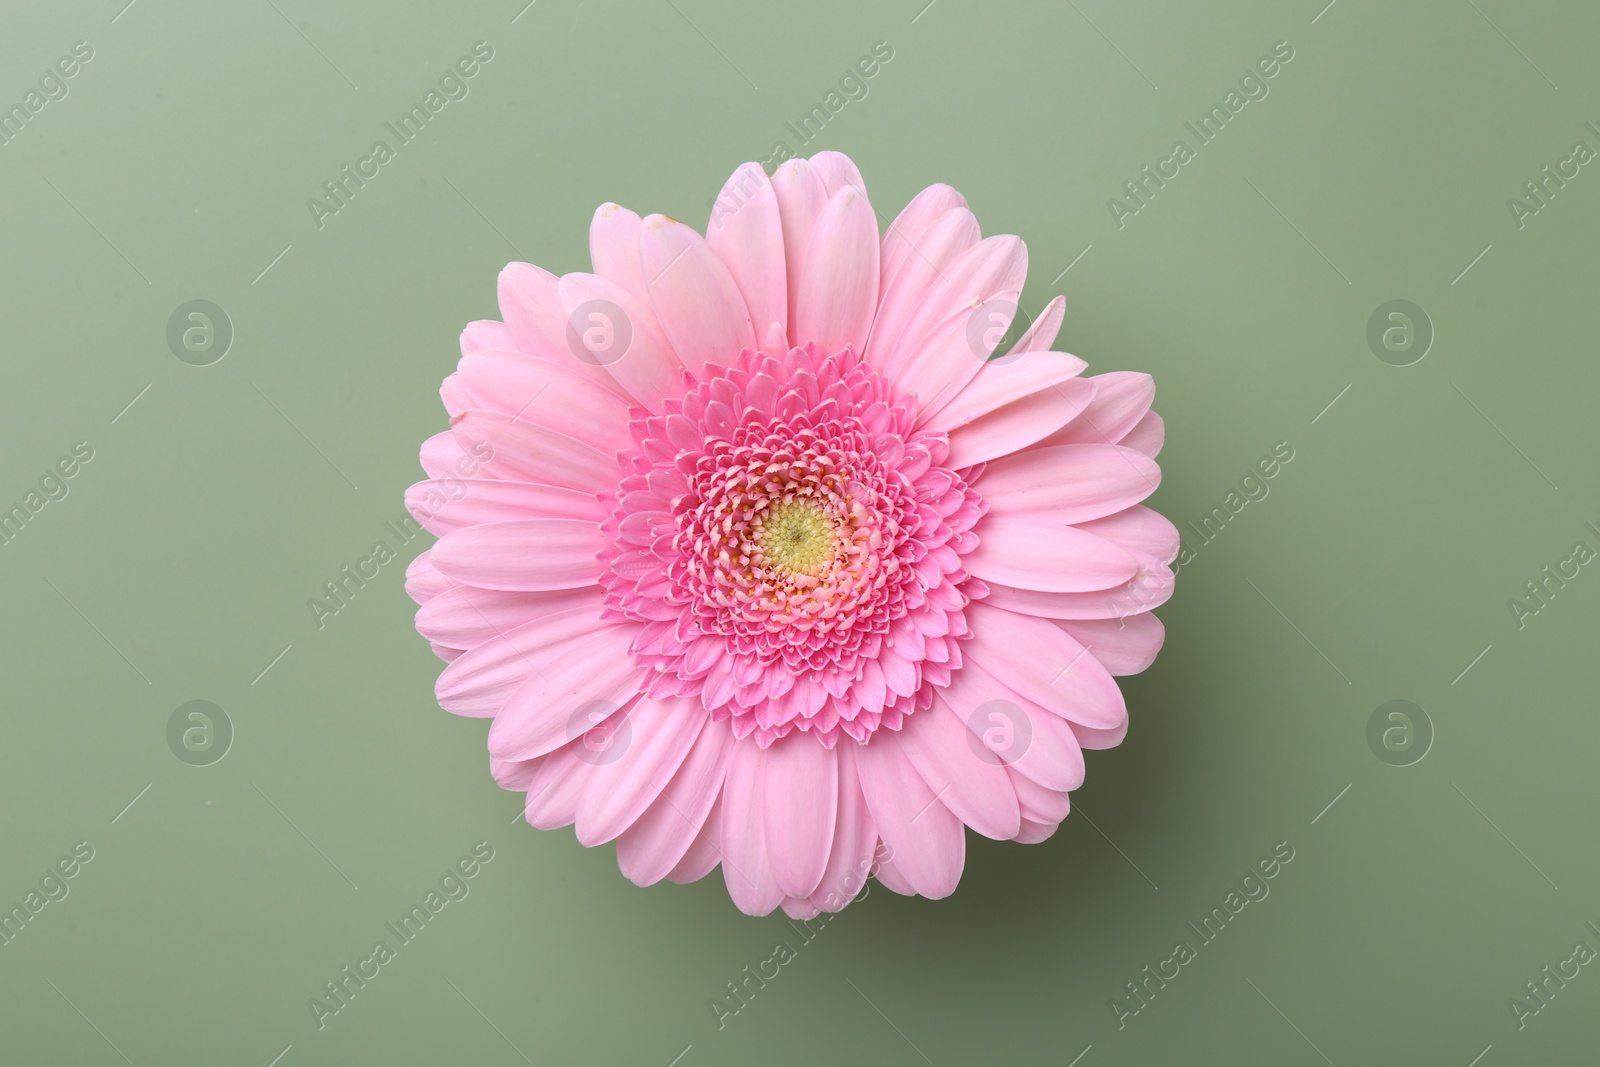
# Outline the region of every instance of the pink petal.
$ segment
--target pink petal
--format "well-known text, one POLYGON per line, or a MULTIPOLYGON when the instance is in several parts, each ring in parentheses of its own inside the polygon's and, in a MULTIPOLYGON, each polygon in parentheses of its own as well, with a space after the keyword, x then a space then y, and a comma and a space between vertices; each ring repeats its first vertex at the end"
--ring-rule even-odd
POLYGON ((482 460, 468 454, 449 430, 428 437, 420 448, 419 463, 430 478, 461 477, 476 471, 482 466, 482 460))
POLYGON ((434 564, 452 580, 481 588, 528 592, 576 588, 597 584, 601 572, 597 554, 606 546, 597 523, 572 519, 525 519, 466 527, 445 535, 433 549, 434 564))
POLYGON ((1021 588, 1060 592, 1080 592, 1104 589, 1125 582, 1138 571, 1138 560, 1116 544, 1072 526, 1047 524, 1034 517, 1023 518, 992 514, 980 519, 975 529, 979 545, 961 560, 968 571, 979 578, 1021 588))
MULTIPOLYGON (((960 820, 984 836, 1003 841, 1017 834, 1019 815, 1015 795, 1000 761, 987 756, 974 742, 973 734, 964 720, 976 709, 955 707, 949 700, 946 690, 937 690, 932 706, 910 715, 899 736, 907 756, 923 779, 960 820)), ((956 676, 966 675, 965 667, 956 676)))
POLYGON ((831 197, 845 187, 853 185, 864 193, 866 187, 860 171, 851 159, 842 153, 832 150, 815 153, 808 161, 810 166, 822 181, 827 195, 831 197))
POLYGON ((484 350, 467 355, 460 361, 458 374, 473 395, 482 402, 475 405, 533 421, 608 453, 632 446, 633 440, 628 430, 629 406, 619 395, 577 372, 568 364, 519 353, 484 350))
POLYGON ((1008 326, 1027 271, 1028 256, 1025 244, 1017 236, 1003 235, 984 240, 961 254, 922 300, 906 326, 883 356, 883 365, 889 375, 928 406, 937 407, 964 387, 982 368, 992 352, 985 339, 1008 326), (974 316, 981 311, 987 320, 975 321, 974 316))
POLYGON ((963 654, 992 678, 1001 679, 1015 693, 1069 720, 1096 729, 1114 729, 1127 721, 1126 705, 1117 683, 1085 647, 1048 620, 1024 616, 976 601, 965 609, 973 634, 963 646, 963 654))
POLYGON ((483 462, 483 470, 493 477, 552 485, 592 492, 614 487, 621 475, 615 458, 584 443, 541 425, 498 412, 478 410, 466 412, 456 420, 451 431, 464 452, 491 457, 483 462))
POLYGON ((440 396, 447 413, 453 417, 470 408, 486 406, 467 386, 458 373, 452 373, 443 380, 440 389, 440 396))
POLYGON ((596 210, 590 229, 590 248, 593 273, 625 289, 640 302, 648 302, 648 290, 639 258, 641 219, 635 212, 614 203, 605 203, 596 210))
POLYGON ((1033 823, 1047 825, 1052 829, 1065 819, 1070 809, 1070 799, 1067 792, 1050 789, 1014 771, 1009 771, 1016 790, 1024 819, 1033 823))
POLYGON ((721 851, 725 882, 731 898, 743 913, 759 916, 768 914, 777 907, 784 895, 770 865, 765 838, 763 802, 764 790, 760 771, 761 751, 751 738, 734 744, 722 796, 721 851))
POLYGON ((728 267, 749 311, 757 342, 763 345, 775 327, 777 337, 788 336, 788 289, 783 232, 776 194, 761 165, 747 162, 734 172, 717 198, 707 230, 707 243, 728 267))
POLYGON ((525 817, 530 824, 541 830, 551 830, 572 824, 590 766, 577 758, 572 749, 568 747, 557 750, 541 761, 529 781, 525 805, 525 817))
POLYGON ((490 761, 491 773, 499 787, 509 791, 526 792, 530 781, 542 762, 543 758, 525 761, 502 761, 491 757, 490 761))
POLYGON ((829 198, 825 183, 805 159, 790 159, 781 164, 772 175, 771 182, 779 209, 785 251, 789 338, 790 344, 798 344, 794 329, 800 282, 813 227, 829 198))
POLYGON ((1171 597, 1174 585, 1170 571, 1162 567, 1160 572, 1142 572, 1122 585, 1108 589, 1082 593, 1062 593, 1012 588, 998 583, 989 582, 986 603, 1022 614, 1051 619, 1117 619, 1158 607, 1171 597))
POLYGON ((565 275, 559 282, 559 297, 570 324, 565 340, 573 362, 593 371, 627 397, 656 410, 662 397, 677 392, 683 365, 664 334, 652 306, 618 284, 597 275, 577 273, 565 275))
POLYGON ((567 338, 569 327, 567 311, 563 308, 558 289, 558 278, 542 268, 524 263, 511 263, 500 274, 499 285, 500 306, 512 343, 494 346, 504 350, 515 350, 544 358, 566 366, 575 373, 605 388, 614 388, 613 380, 592 363, 577 359, 567 338))
POLYGON ((409 564, 406 571, 405 588, 407 595, 416 603, 423 605, 452 587, 450 581, 439 573, 431 558, 432 549, 424 551, 409 564))
POLYGON ((804 898, 816 890, 825 872, 834 835, 838 798, 838 763, 834 751, 823 747, 807 733, 796 731, 766 748, 759 772, 764 781, 763 813, 767 851, 774 878, 787 896, 804 898))
POLYGON ((1113 444, 1122 439, 1140 420, 1149 409, 1154 397, 1155 385, 1151 375, 1135 372, 1111 372, 1086 379, 1096 383, 1097 391, 1094 399, 1082 415, 1042 442, 1043 446, 1078 443, 1113 444))
POLYGON ((438 537, 467 526, 527 518, 569 518, 599 522, 605 518, 605 512, 594 494, 560 487, 523 482, 447 477, 417 483, 406 489, 405 500, 408 510, 425 529, 438 537))
POLYGON ((917 772, 894 735, 881 732, 856 750, 863 793, 879 834, 892 851, 894 867, 919 894, 932 898, 944 898, 955 890, 964 864, 965 841, 963 824, 936 796, 917 772))
POLYGON ((487 718, 498 713, 512 693, 540 670, 549 661, 552 649, 602 628, 612 628, 600 622, 593 605, 580 605, 525 622, 468 651, 445 668, 436 683, 436 695, 441 707, 458 715, 487 718))
POLYGON ((923 251, 923 237, 935 222, 952 210, 968 208, 965 198, 953 188, 944 184, 935 184, 925 188, 914 197, 890 225, 883 238, 881 259, 883 290, 885 298, 904 265, 918 261, 923 251))
MULTIPOLYGON (((1025 353, 1049 351, 1054 344, 1064 319, 1065 301, 1063 296, 1058 295, 1050 301, 1040 315, 1007 353, 1005 357, 1014 357, 1025 353)), ((1002 357, 1001 362, 1012 362, 1009 358, 1002 357)))
POLYGON ((605 721, 636 696, 645 673, 630 655, 629 646, 637 625, 599 626, 585 636, 548 649, 538 660, 539 672, 526 679, 506 700, 488 732, 489 753, 501 759, 518 760, 541 756, 581 738, 586 731, 605 721))
POLYGON ((712 722, 707 718, 702 720, 696 741, 681 765, 643 814, 617 839, 617 858, 622 873, 637 885, 650 885, 666 877, 692 847, 722 789, 728 761, 734 741, 727 722, 712 722))
MULTIPOLYGON (((1086 768, 1081 748, 1073 732, 1073 723, 1029 702, 1018 704, 1029 718, 1027 743, 1004 755, 1006 767, 1051 789, 1066 791, 1077 789, 1083 784, 1086 768)), ((978 676, 983 670, 968 663, 960 673, 978 676)), ((1001 692, 1010 687, 990 678, 990 691, 1001 692)))
MULTIPOLYGON (((943 702, 950 714, 972 737, 960 739, 972 758, 999 770, 1004 766, 1055 789, 1074 789, 1082 784, 1085 769, 1082 755, 1067 720, 1026 698, 970 660, 953 676, 951 685, 939 691, 935 703, 943 702)), ((1004 839, 1008 839, 1016 833, 1012 823, 1004 839)), ((913 719, 927 712, 917 712, 913 719)))
POLYGON ((598 586, 549 592, 512 592, 485 590, 470 586, 458 585, 427 601, 417 612, 416 627, 424 637, 450 647, 472 649, 550 614, 576 608, 588 608, 594 621, 600 619, 604 596, 598 586))
POLYGON ((1090 650, 1092 655, 1102 663, 1111 674, 1121 676, 1137 674, 1148 668, 1154 660, 1164 641, 1164 626, 1152 613, 1144 612, 1116 619, 1060 621, 1056 624, 1090 650))
POLYGON ((862 794, 856 756, 858 745, 842 738, 835 748, 838 793, 834 834, 825 871, 810 901, 819 909, 830 912, 839 911, 859 895, 871 873, 878 836, 862 794))
POLYGON ((1075 379, 1039 391, 998 408, 951 432, 949 464, 960 469, 1008 455, 1043 439, 1080 416, 1092 402, 1095 387, 1092 381, 1075 379))
POLYGON ((804 922, 813 919, 820 913, 820 909, 807 899, 786 897, 781 901, 781 906, 785 914, 790 918, 804 922))
POLYGON ((857 186, 842 187, 824 207, 812 231, 796 301, 796 320, 792 329, 799 343, 814 341, 824 353, 833 353, 848 347, 860 353, 872 323, 879 283, 879 249, 877 223, 867 199, 857 186))
POLYGON ((565 317, 556 292, 557 277, 541 267, 513 261, 500 272, 498 284, 499 304, 506 326, 521 351, 558 359, 564 350, 565 317))
MULTIPOLYGON (((1011 360, 992 359, 985 364, 979 374, 946 404, 936 411, 921 411, 917 426, 938 430, 951 431, 1019 400, 1077 378, 1087 364, 1076 356, 1057 352, 1044 352, 1011 360)), ((1084 406, 1092 398, 1095 386, 1085 380, 1088 390, 1084 398, 1084 406)))
POLYGON ((1107 729, 1095 729, 1076 723, 1071 724, 1074 733, 1083 749, 1090 750, 1102 750, 1116 747, 1122 743, 1128 730, 1128 721, 1125 717, 1117 726, 1107 729))
POLYGON ((995 517, 1076 524, 1102 518, 1138 504, 1160 485, 1160 467, 1142 453, 1118 446, 1082 444, 1036 448, 991 461, 975 484, 995 517))
POLYGON ((895 861, 891 851, 884 845, 884 852, 875 865, 874 875, 883 886, 891 891, 904 896, 917 896, 917 891, 895 861))
POLYGON ((1170 563, 1178 555, 1180 539, 1177 529, 1168 519, 1151 509, 1142 505, 1131 507, 1113 515, 1083 523, 1080 528, 1115 542, 1131 552, 1144 555, 1162 563, 1170 563))
POLYGON ((580 843, 589 848, 613 839, 633 825, 658 796, 682 765, 710 715, 697 698, 669 697, 656 699, 640 697, 625 714, 629 717, 625 745, 617 755, 608 751, 590 775, 576 810, 576 833, 580 843))
POLYGON ((666 876, 669 881, 682 884, 696 881, 706 876, 721 862, 722 802, 720 792, 708 813, 701 829, 694 837, 683 857, 666 876))
POLYGON ((1153 459, 1158 455, 1164 443, 1165 434, 1164 421, 1155 411, 1148 411, 1140 420, 1119 442, 1122 446, 1138 450, 1153 459))
POLYGON ((479 320, 469 323, 460 336, 460 350, 463 355, 482 349, 513 350, 517 348, 514 336, 508 326, 503 322, 495 320, 479 320))
POLYGON ((885 369, 885 358, 904 338, 908 323, 932 288, 962 254, 978 244, 981 233, 977 220, 965 207, 957 207, 932 220, 930 225, 913 238, 896 238, 894 246, 903 249, 905 253, 892 276, 887 271, 887 260, 891 247, 890 237, 885 237, 882 255, 884 259, 880 285, 881 297, 866 352, 876 368, 885 369))
POLYGON ((701 236, 686 225, 661 215, 650 215, 643 221, 640 255, 653 306, 665 336, 685 367, 698 377, 703 377, 705 365, 725 366, 731 364, 742 349, 757 347, 749 311, 727 267, 701 236))
POLYGON ((1019 834, 1011 840, 1019 844, 1037 844, 1049 839, 1059 829, 1059 824, 1051 824, 1039 823, 1024 819, 1019 834))

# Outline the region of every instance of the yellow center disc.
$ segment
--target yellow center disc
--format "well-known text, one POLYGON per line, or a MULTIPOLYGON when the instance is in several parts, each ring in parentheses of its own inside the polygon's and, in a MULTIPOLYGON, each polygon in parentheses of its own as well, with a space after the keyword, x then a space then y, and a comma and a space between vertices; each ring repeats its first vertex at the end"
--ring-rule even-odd
POLYGON ((758 535, 758 542, 767 561, 789 574, 810 573, 832 558, 836 543, 835 524, 827 512, 815 504, 805 501, 791 500, 779 503, 768 512, 758 535))

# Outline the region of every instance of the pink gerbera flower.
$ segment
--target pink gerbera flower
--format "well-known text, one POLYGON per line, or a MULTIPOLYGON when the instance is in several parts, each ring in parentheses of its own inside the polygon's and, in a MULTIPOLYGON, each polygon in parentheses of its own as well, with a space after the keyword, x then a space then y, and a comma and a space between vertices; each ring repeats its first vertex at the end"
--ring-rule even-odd
POLYGON ((924 189, 881 236, 860 175, 848 157, 828 152, 783 164, 770 179, 756 163, 739 167, 721 193, 706 238, 676 220, 602 205, 590 229, 594 273, 557 275, 516 262, 500 274, 501 321, 474 322, 462 333, 462 361, 440 390, 452 424, 421 449, 427 479, 407 492, 408 508, 440 540, 408 572, 419 630, 446 662, 436 694, 447 711, 490 718, 490 768, 502 787, 527 793, 526 819, 543 830, 572 824, 586 847, 614 840, 622 873, 638 884, 699 879, 721 864, 730 895, 743 912, 807 917, 848 904, 870 872, 894 892, 946 897, 963 870, 966 827, 991 838, 1035 843, 1053 834, 1084 776, 1082 749, 1115 746, 1126 733, 1126 709, 1115 678, 1150 664, 1164 635, 1150 609, 1170 596, 1177 531, 1140 502, 1157 487, 1163 430, 1148 374, 1083 375, 1084 361, 1052 349, 1065 306, 1058 296, 1002 358, 990 358, 1014 317, 1027 266, 1025 244, 1016 236, 983 237, 963 197, 944 184, 924 189))

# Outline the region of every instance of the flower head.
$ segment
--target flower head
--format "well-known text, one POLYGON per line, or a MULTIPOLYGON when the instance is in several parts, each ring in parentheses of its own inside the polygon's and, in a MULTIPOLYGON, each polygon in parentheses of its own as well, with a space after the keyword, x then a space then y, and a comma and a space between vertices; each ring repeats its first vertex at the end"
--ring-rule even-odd
POLYGON ((881 237, 858 170, 838 152, 784 163, 770 179, 755 163, 739 168, 719 196, 706 238, 674 220, 602 205, 590 229, 594 273, 558 276, 518 263, 500 275, 501 322, 473 322, 462 335, 463 360, 441 389, 452 427, 422 447, 427 479, 408 491, 408 508, 440 540, 409 571, 419 630, 447 663, 436 690, 443 708, 488 718, 491 769, 502 786, 527 793, 527 820, 545 830, 571 824, 586 846, 615 840, 621 870, 638 884, 699 879, 720 864, 731 896, 743 911, 806 917, 845 906, 871 873, 894 891, 940 897, 953 891, 963 865, 965 826, 990 837, 1036 843, 1054 833, 1084 772, 1082 749, 1115 746, 1126 731, 1126 708, 1113 676, 1145 669, 1164 636, 1150 610, 1170 596, 1177 531, 1140 502, 1157 486, 1162 427, 1147 374, 1083 375, 1084 361, 1051 349, 1065 310, 1060 297, 1000 356, 1026 272, 1026 249, 1016 236, 982 237, 963 197, 942 184, 919 193, 881 237))

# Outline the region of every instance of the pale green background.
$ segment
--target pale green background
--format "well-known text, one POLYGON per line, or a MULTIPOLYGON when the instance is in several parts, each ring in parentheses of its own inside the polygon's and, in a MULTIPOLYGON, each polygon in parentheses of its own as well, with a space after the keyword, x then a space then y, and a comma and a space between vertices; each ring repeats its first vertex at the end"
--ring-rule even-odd
POLYGON ((671 1064, 1150 1064, 1574 1064, 1594 1062, 1600 969, 1590 966, 1519 1032, 1507 1002, 1600 920, 1594 693, 1600 570, 1586 569, 1519 631, 1506 601, 1581 538, 1597 547, 1595 256, 1600 169, 1591 164, 1519 231, 1505 202, 1600 120, 1593 4, 1463 0, 1181 4, 904 2, 783 5, 486 0, 430 5, 114 0, 49 5, 8 2, 0 35, 0 101, 9 106, 78 39, 95 58, 0 153, 4 389, 0 389, 1 505, 8 507, 80 439, 96 456, 0 555, 6 710, 0 730, 0 902, 13 903, 78 839, 97 856, 0 956, 0 1059, 9 1064, 671 1064), (932 180, 963 189, 987 231, 1020 233, 1031 247, 1030 308, 1064 291, 1070 308, 1061 344, 1101 369, 1153 371, 1169 433, 1155 505, 1181 523, 1201 516, 1280 439, 1296 458, 1180 576, 1161 659, 1126 687, 1134 726, 1121 749, 1092 754, 1076 812, 1050 842, 1028 848, 973 839, 961 889, 942 903, 873 893, 834 921, 720 1033, 706 1002, 791 928, 737 913, 720 881, 637 890, 617 873, 613 853, 513 822, 522 802, 488 777, 483 725, 439 712, 430 691, 439 666, 414 632, 397 560, 319 633, 305 600, 387 533, 425 437, 445 426, 436 392, 465 321, 494 315, 494 274, 509 258, 582 271, 591 210, 608 198, 701 225, 727 172, 771 147, 879 39, 896 55, 809 147, 853 154, 885 218, 932 180), (306 1001, 480 838, 497 851, 470 888, 319 1033, 306 1001), (320 231, 304 204, 480 39, 496 50, 470 87, 320 231), (1283 839, 1297 857, 1223 935, 1120 1032, 1107 1002, 1283 839), (1105 204, 1280 39, 1296 55, 1231 125, 1120 231, 1105 204), (197 697, 223 706, 237 733, 223 761, 198 769, 175 759, 163 732, 173 708, 197 697), (1367 350, 1366 318, 1391 298, 1420 303, 1438 335, 1425 360, 1396 369, 1367 350), (1423 762, 1396 769, 1367 747, 1368 715, 1394 697, 1422 705, 1438 735, 1423 762), (167 316, 191 298, 219 303, 237 331, 226 359, 193 368, 167 350, 167 316))

